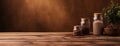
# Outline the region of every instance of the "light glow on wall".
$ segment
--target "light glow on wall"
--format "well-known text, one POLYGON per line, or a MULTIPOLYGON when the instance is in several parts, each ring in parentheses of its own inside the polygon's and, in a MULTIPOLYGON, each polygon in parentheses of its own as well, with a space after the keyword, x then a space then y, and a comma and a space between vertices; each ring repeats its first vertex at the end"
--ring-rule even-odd
MULTIPOLYGON (((16 18, 15 16, 14 23, 15 29, 19 29, 23 30, 21 29, 26 30, 24 29, 29 30, 39 30, 37 29, 41 30, 42 28, 45 29, 53 31, 60 29, 63 27, 64 27, 64 25, 67 21, 68 18, 65 7, 63 2, 59 0, 24 0, 24 2, 21 7, 22 8, 17 9, 17 13, 18 11, 17 16, 16 18)), ((16 3, 12 3, 13 5, 16 3)))

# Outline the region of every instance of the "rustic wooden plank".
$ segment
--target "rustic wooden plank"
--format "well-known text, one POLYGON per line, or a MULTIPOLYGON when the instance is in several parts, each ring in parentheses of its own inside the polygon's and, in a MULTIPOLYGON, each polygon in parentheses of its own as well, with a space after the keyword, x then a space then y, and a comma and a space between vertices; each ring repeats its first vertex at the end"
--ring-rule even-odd
POLYGON ((73 37, 72 32, 44 32, 46 33, 42 32, 43 33, 39 32, 27 32, 29 33, 21 32, 22 33, 16 32, 2 32, 4 33, 0 33, 0 46, 2 45, 3 46, 89 46, 89 44, 93 44, 90 46, 119 46, 120 44, 120 37, 119 36, 115 37, 109 36, 94 36, 90 35, 86 36, 78 36, 80 37, 76 36, 74 36, 73 37))
POLYGON ((7 44, 5 43, 10 44, 32 44, 30 43, 35 44, 52 44, 50 43, 59 44, 120 44, 116 42, 33 42, 35 41, 31 42, 29 41, 25 41, 23 42, 0 42, 0 44, 7 44))
POLYGON ((29 36, 34 35, 63 35, 68 34, 72 34, 72 32, 2 32, 1 31, 0 36, 8 35, 6 36, 13 35, 21 35, 19 36, 25 35, 23 36, 27 35, 27 36, 31 35, 29 36))
POLYGON ((0 44, 6 44, 4 43, 15 44, 28 44, 33 43, 36 44, 34 43, 40 44, 40 43, 44 44, 48 44, 52 43, 57 44, 120 44, 117 42, 39 42, 29 41, 26 41, 22 42, 0 42, 0 44))
POLYGON ((93 41, 91 40, 96 41, 119 41, 120 43, 120 37, 101 37, 103 36, 99 37, 91 37, 93 36, 89 37, 85 36, 87 37, 82 36, 84 37, 77 37, 63 36, 57 36, 51 35, 53 36, 0 36, 0 39, 1 41, 10 40, 8 41, 12 40, 12 41, 16 40, 20 41, 23 40, 21 41, 28 40, 41 41, 93 41))

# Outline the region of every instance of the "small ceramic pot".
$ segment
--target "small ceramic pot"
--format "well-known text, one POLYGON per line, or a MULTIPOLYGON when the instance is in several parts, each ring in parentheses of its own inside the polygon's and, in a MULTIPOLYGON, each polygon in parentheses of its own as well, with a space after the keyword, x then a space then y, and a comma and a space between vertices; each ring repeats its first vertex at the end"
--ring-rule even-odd
POLYGON ((113 29, 111 28, 104 28, 104 34, 107 35, 113 35, 113 29))
POLYGON ((104 28, 104 31, 105 35, 116 36, 120 35, 119 34, 119 29, 113 28, 104 28))

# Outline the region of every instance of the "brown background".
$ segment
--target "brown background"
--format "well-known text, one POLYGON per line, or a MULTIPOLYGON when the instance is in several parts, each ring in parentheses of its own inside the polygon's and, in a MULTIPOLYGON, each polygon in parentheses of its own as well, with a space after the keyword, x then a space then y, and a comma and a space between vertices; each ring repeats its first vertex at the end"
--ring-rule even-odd
MULTIPOLYGON (((83 17, 87 17, 91 19, 92 19, 94 11, 95 12, 102 12, 102 9, 105 7, 110 5, 110 0, 0 0, 0 30, 1 32, 6 31, 11 31, 9 32, 15 31, 19 31, 19 32, 23 31, 25 32, 34 31, 38 31, 42 32, 51 31, 49 32, 55 31, 59 32, 64 31, 72 31, 74 25, 76 25, 80 23, 80 18, 83 17)), ((116 2, 120 2, 119 0, 113 0, 116 2)))

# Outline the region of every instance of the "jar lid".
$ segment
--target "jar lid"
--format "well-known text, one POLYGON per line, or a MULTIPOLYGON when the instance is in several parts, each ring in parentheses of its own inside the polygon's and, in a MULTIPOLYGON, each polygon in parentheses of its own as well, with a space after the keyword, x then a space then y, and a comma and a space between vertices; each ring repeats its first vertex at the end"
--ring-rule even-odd
POLYGON ((80 29, 80 25, 75 25, 77 26, 74 26, 73 30, 79 30, 80 29))
POLYGON ((94 20, 102 20, 103 19, 102 16, 104 14, 100 13, 94 13, 94 20))

